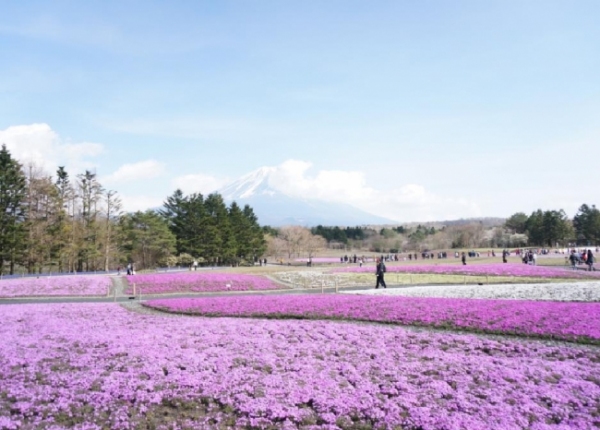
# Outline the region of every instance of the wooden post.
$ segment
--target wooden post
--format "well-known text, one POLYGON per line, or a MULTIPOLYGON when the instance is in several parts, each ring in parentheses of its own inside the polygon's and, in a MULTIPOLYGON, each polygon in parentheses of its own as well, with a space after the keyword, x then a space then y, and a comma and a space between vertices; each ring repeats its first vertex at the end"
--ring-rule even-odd
POLYGON ((133 296, 137 295, 136 294, 136 285, 137 284, 133 283, 133 296))

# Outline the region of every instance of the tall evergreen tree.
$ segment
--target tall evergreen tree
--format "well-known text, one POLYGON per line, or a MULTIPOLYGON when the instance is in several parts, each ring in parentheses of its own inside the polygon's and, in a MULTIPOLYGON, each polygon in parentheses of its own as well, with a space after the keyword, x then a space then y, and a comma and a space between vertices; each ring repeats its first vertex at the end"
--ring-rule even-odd
POLYGON ((13 158, 3 143, 0 153, 0 274, 4 273, 4 266, 5 262, 9 262, 9 273, 13 275, 16 262, 23 248, 25 233, 24 225, 25 215, 25 201, 27 193, 26 179, 22 171, 21 165, 13 158))
POLYGON ((545 240, 544 227, 543 223, 544 221, 544 215, 542 210, 538 209, 531 214, 528 219, 525 226, 529 241, 529 244, 534 245, 543 245, 545 240))
POLYGON ((207 231, 210 235, 208 243, 209 247, 206 258, 210 261, 219 264, 230 261, 235 255, 235 247, 234 238, 229 221, 227 207, 221 195, 214 193, 206 197, 205 206, 208 217, 207 227, 207 231))
POLYGON ((571 224, 565 212, 562 210, 553 210, 545 211, 543 217, 543 225, 544 239, 543 244, 549 246, 557 246, 557 244, 565 242, 572 234, 572 229, 571 224))
POLYGON ((235 242, 235 255, 234 262, 238 263, 242 260, 244 260, 252 256, 250 244, 251 237, 250 226, 240 206, 234 201, 228 209, 228 213, 229 223, 234 242, 235 242))
POLYGON ((573 224, 576 231, 578 241, 583 241, 585 244, 600 245, 600 211, 595 205, 589 206, 587 204, 583 204, 579 209, 573 220, 573 224))
POLYGON ((517 212, 507 219, 505 223, 505 227, 513 232, 517 234, 521 234, 525 233, 526 229, 526 224, 528 220, 528 216, 522 212, 517 212))
POLYGON ((186 252, 182 250, 183 246, 180 242, 180 238, 185 236, 184 231, 187 224, 185 219, 186 217, 186 204, 188 200, 180 189, 177 189, 173 194, 167 198, 163 205, 163 209, 159 210, 159 214, 167 221, 169 228, 177 238, 177 252, 179 253, 186 252))
POLYGON ((265 253, 267 245, 265 238, 265 234, 258 221, 258 219, 251 206, 245 205, 243 209, 243 214, 246 221, 246 228, 248 228, 250 232, 249 237, 249 243, 248 250, 251 254, 246 254, 246 258, 256 259, 260 257, 265 253))
POLYGON ((138 212, 121 217, 120 222, 121 242, 126 254, 126 260, 131 261, 138 262, 138 269, 152 268, 164 262, 169 255, 175 250, 175 237, 171 231, 165 219, 159 214, 151 210, 144 212, 138 212))
POLYGON ((206 258, 206 251, 207 245, 211 240, 206 231, 208 222, 208 216, 206 212, 205 204, 203 195, 199 193, 194 193, 184 199, 182 205, 182 209, 181 227, 178 232, 174 232, 178 241, 178 251, 180 254, 185 253, 197 257, 206 258))

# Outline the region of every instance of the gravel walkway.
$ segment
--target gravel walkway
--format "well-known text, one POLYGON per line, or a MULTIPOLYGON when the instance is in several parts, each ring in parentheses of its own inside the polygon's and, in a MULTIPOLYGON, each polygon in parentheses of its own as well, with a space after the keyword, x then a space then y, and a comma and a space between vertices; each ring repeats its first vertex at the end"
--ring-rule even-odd
POLYGON ((421 286, 398 288, 360 290, 356 291, 346 291, 342 293, 353 294, 398 296, 423 297, 456 298, 508 299, 525 300, 568 301, 600 301, 600 281, 559 283, 545 284, 507 284, 485 285, 458 285, 436 286, 421 286))
POLYGON ((112 277, 113 289, 111 292, 112 295, 114 295, 116 289, 116 295, 117 297, 124 296, 127 285, 124 277, 120 276, 112 277))

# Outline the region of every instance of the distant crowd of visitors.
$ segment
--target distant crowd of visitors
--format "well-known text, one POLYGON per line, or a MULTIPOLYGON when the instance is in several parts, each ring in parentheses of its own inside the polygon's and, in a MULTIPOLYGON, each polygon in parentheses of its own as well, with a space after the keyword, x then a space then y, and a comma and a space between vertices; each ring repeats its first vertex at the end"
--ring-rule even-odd
POLYGON ((522 261, 524 264, 533 265, 537 265, 537 254, 538 253, 533 250, 528 250, 528 251, 522 254, 522 261))
MULTIPOLYGON (((588 266, 588 270, 591 271, 595 270, 594 266, 595 258, 591 249, 579 251, 574 248, 568 258, 571 264, 572 270, 577 270, 577 265, 584 264, 588 266)), ((598 251, 598 248, 595 249, 598 251)))

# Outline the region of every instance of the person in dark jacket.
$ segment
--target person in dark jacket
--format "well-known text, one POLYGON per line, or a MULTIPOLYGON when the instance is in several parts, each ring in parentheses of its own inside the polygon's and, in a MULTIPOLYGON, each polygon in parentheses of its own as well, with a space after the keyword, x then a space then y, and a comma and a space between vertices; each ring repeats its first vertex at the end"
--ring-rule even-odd
POLYGON ((579 261, 579 257, 577 255, 575 250, 574 249, 571 253, 571 254, 569 257, 569 261, 571 262, 571 266, 573 270, 577 270, 577 265, 579 261))
POLYGON ((593 266, 594 262, 594 256, 591 249, 588 249, 587 254, 586 264, 588 265, 590 271, 594 270, 593 266))
POLYGON ((386 283, 385 285, 384 275, 386 271, 386 268, 384 262, 379 258, 377 258, 376 274, 377 278, 376 289, 378 289, 380 284, 385 288, 387 288, 386 283))
POLYGON ((462 252, 462 255, 461 260, 463 265, 466 265, 466 253, 464 252, 462 252))

